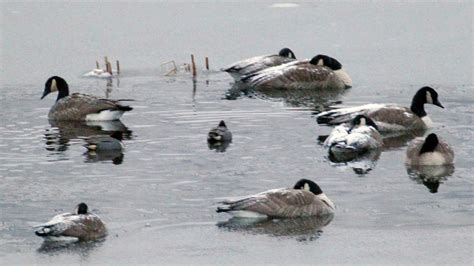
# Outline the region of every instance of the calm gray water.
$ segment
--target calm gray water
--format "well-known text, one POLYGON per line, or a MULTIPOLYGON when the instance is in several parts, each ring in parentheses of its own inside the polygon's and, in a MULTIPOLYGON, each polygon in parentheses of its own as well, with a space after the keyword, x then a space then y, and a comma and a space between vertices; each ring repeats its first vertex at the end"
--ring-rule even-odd
POLYGON ((474 216, 472 161, 474 150, 472 142, 473 112, 472 3, 327 3, 302 3, 292 8, 272 8, 272 2, 258 3, 2 3, 1 41, 0 208, 0 259, 2 265, 25 264, 248 264, 252 263, 329 264, 473 264, 474 216), (427 111, 435 124, 433 130, 450 143, 456 154, 455 169, 434 180, 424 180, 408 172, 403 163, 405 141, 374 155, 375 162, 330 163, 326 158, 317 136, 328 134, 332 128, 317 125, 314 112, 336 101, 348 106, 373 102, 392 102, 409 106, 414 92, 425 84, 436 88, 445 109, 428 106, 427 111), (329 95, 292 93, 242 96, 228 101, 233 79, 217 69, 238 60, 257 55, 275 53, 284 46, 290 47, 300 59, 321 53, 331 55, 343 63, 355 86, 343 94, 329 95), (312 219, 267 221, 256 224, 240 224, 214 211, 218 201, 230 196, 248 195, 272 188, 291 186, 301 177, 314 179, 337 206, 337 212, 330 224, 312 219), (124 115, 121 124, 49 124, 46 115, 56 96, 39 100, 46 78, 59 74, 69 82, 71 90, 112 98, 132 98, 133 111, 124 115), (85 201, 107 223, 109 234, 105 241, 58 247, 44 246, 31 227, 47 220, 57 213, 72 210, 79 201, 85 201), (87 155, 83 146, 83 137, 119 129, 126 134, 124 154, 87 155), (195 54, 201 70, 204 56, 209 56, 212 71, 199 73, 196 84, 186 72, 173 77, 164 77, 159 65, 170 60, 187 64, 191 53, 195 54), (234 136, 233 143, 223 152, 209 150, 205 134, 222 119, 226 121, 234 136), (111 81, 82 77, 105 55, 121 61, 123 73, 111 81))

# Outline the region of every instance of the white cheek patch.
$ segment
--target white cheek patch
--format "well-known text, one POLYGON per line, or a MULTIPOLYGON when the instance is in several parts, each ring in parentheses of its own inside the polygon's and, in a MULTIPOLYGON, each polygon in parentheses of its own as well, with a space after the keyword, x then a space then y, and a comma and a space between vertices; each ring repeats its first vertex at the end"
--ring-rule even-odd
POLYGON ((304 186, 304 190, 310 191, 310 188, 308 183, 305 183, 304 186))
POLYGON ((360 121, 360 125, 364 126, 367 125, 366 120, 365 118, 361 118, 360 121))
POLYGON ((58 90, 57 85, 57 83, 55 79, 53 79, 50 87, 50 91, 53 92, 57 91, 58 90))
POLYGON ((431 94, 428 90, 426 93, 426 102, 432 104, 433 104, 433 102, 431 94))
POLYGON ((319 59, 321 60, 318 60, 317 65, 322 66, 324 66, 324 62, 323 59, 319 59))

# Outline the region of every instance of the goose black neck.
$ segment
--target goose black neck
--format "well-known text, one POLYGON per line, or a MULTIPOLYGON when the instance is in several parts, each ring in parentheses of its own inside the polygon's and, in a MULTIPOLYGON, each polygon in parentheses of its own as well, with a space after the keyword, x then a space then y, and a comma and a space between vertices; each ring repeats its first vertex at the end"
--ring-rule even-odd
POLYGON ((67 85, 58 90, 58 96, 56 101, 58 101, 62 98, 69 96, 69 90, 67 85))
POLYGON ((439 141, 436 135, 432 133, 426 137, 425 141, 421 149, 420 150, 419 154, 422 154, 428 152, 433 152, 436 148, 439 142, 439 141))
POLYGON ((426 116, 428 114, 425 112, 424 105, 425 101, 424 96, 418 93, 414 96, 414 97, 411 104, 411 111, 421 118, 422 117, 426 116))

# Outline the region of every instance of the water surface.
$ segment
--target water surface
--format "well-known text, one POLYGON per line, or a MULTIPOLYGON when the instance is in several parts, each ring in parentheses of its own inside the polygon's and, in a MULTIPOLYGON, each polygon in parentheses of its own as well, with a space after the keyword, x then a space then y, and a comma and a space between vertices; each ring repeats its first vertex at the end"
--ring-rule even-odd
POLYGON ((202 264, 280 263, 472 264, 474 218, 472 162, 473 97, 472 68, 472 3, 336 3, 300 3, 296 6, 271 3, 207 3, 2 3, 2 51, 0 149, 1 260, 7 264, 133 263, 202 264), (336 103, 347 106, 373 102, 391 102, 408 106, 415 91, 426 84, 435 88, 445 109, 427 105, 427 111, 434 122, 434 131, 450 143, 456 154, 456 166, 437 180, 426 180, 403 165, 406 140, 385 150, 372 162, 332 163, 326 158, 317 136, 328 134, 332 128, 317 125, 314 113, 336 103), (341 61, 354 81, 353 89, 336 95, 285 93, 249 94, 231 98, 232 78, 218 69, 237 60, 261 54, 275 53, 284 46, 290 47, 298 58, 312 57, 318 53, 331 55, 341 61), (338 207, 330 224, 315 220, 266 221, 255 224, 242 224, 214 211, 218 201, 230 196, 248 195, 272 188, 290 186, 303 177, 315 180, 338 207), (132 98, 133 111, 124 115, 120 124, 56 124, 48 122, 47 113, 56 98, 52 95, 39 101, 46 78, 59 74, 69 82, 71 90, 119 99, 132 98), (59 213, 72 210, 79 201, 85 202, 108 223, 109 235, 105 241, 61 247, 44 246, 31 227, 59 213), (83 146, 85 137, 116 130, 124 132, 124 154, 89 155, 83 146), (124 72, 114 80, 82 78, 104 55, 120 60, 124 72), (205 134, 223 118, 233 133, 233 141, 224 152, 209 149, 205 134), (199 73, 195 83, 186 72, 170 78, 163 76, 159 65, 170 60, 186 64, 192 52, 198 59, 199 73), (211 72, 201 71, 204 56, 210 56, 211 72))

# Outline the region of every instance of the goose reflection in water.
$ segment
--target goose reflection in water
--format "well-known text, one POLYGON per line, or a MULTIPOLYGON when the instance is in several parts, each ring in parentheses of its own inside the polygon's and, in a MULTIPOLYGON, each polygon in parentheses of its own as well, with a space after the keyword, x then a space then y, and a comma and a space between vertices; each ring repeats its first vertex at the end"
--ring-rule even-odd
POLYGON ((291 107, 304 107, 313 108, 316 113, 318 113, 328 108, 328 106, 339 102, 338 99, 348 90, 344 89, 321 89, 317 90, 313 89, 267 89, 261 90, 253 88, 241 82, 235 82, 229 90, 225 93, 225 98, 229 100, 235 100, 243 96, 254 98, 266 98, 276 100, 282 100, 287 105, 291 107))
POLYGON ((93 241, 68 242, 58 241, 44 241, 41 245, 37 250, 38 253, 42 253, 52 255, 59 255, 62 253, 66 253, 69 255, 76 254, 86 261, 90 253, 94 250, 101 247, 105 240, 105 239, 101 239, 93 241))
POLYGON ((262 218, 258 219, 254 218, 240 218, 234 217, 224 222, 217 223, 217 226, 221 229, 231 232, 240 232, 258 235, 261 234, 276 237, 284 237, 295 238, 299 241, 310 241, 318 239, 321 235, 323 231, 322 229, 330 223, 334 216, 332 213, 331 215, 317 216, 282 219, 272 219, 262 218))
MULTIPOLYGON (((50 121, 51 128, 47 130, 45 134, 46 150, 50 151, 54 154, 59 155, 63 155, 69 148, 69 146, 75 142, 81 142, 86 139, 96 136, 103 136, 120 135, 120 138, 124 140, 128 140, 132 139, 132 131, 127 128, 121 121, 88 121, 84 122, 62 121, 50 121)), ((119 164, 122 163, 124 157, 122 151, 96 151, 92 153, 88 152, 84 154, 86 157, 85 161, 88 162, 111 161, 115 164, 119 164)))
POLYGON ((455 169, 454 165, 417 165, 415 166, 407 166, 407 171, 409 178, 416 182, 416 183, 425 185, 429 189, 430 193, 437 193, 439 187, 443 182, 447 180, 447 178, 453 174, 455 169))
POLYGON ((348 153, 346 154, 342 153, 334 154, 330 152, 327 157, 332 166, 339 168, 351 168, 358 175, 362 176, 367 174, 376 167, 376 164, 380 157, 381 153, 381 149, 374 149, 361 154, 348 153))

